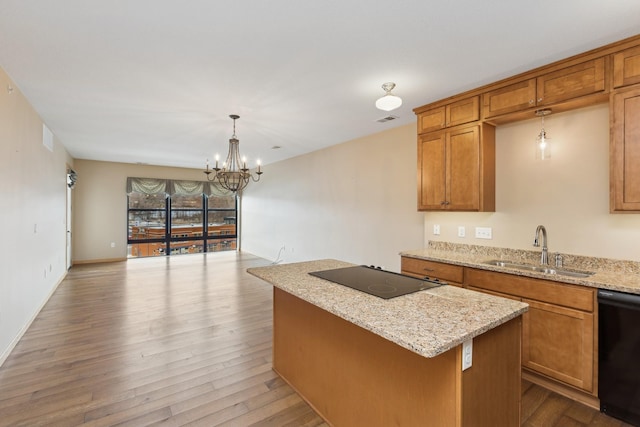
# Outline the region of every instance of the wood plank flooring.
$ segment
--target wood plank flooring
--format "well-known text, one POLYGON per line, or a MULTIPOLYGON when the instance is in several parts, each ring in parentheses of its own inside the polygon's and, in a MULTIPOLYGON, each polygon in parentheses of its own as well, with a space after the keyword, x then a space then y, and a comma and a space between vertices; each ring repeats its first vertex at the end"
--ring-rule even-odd
MULTIPOLYGON (((185 426, 327 426, 307 404, 271 370, 272 308, 272 287, 245 272, 248 267, 266 265, 267 261, 248 254, 225 252, 218 253, 142 259, 108 264, 74 266, 0 369, 0 426, 185 426)), ((625 424, 527 382, 523 386, 522 426, 621 426, 625 424)))

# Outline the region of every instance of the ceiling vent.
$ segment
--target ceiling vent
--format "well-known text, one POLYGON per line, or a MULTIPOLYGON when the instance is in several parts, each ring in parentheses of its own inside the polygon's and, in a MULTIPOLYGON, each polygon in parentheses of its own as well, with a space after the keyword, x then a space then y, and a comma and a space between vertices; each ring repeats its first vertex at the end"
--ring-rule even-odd
POLYGON ((390 115, 383 117, 377 120, 377 122, 382 123, 394 120, 399 118, 398 116, 390 115))

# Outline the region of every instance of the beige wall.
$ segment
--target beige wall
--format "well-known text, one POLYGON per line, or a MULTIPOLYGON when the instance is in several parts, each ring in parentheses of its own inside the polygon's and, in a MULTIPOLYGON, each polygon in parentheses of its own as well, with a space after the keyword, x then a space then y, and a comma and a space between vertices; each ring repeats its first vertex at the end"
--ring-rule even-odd
POLYGON ((425 213, 425 242, 432 240, 536 250, 532 245, 536 225, 543 224, 547 227, 549 251, 640 261, 640 214, 609 214, 609 116, 607 103, 592 107, 566 113, 548 116, 545 120, 545 128, 553 144, 552 158, 545 162, 534 160, 534 141, 540 129, 540 119, 499 126, 496 133, 496 213, 425 213), (492 227, 493 240, 474 239, 475 226, 492 227), (457 237, 458 226, 466 226, 466 238, 457 237), (442 232, 439 236, 433 235, 433 224, 439 224, 442 232))
POLYGON ((54 137, 53 152, 43 146, 43 122, 20 91, 1 68, 0 71, 0 193, 2 200, 0 216, 3 232, 0 247, 0 365, 51 293, 66 274, 66 164, 72 164, 72 160, 58 140, 54 137))
POLYGON ((78 173, 78 180, 74 194, 73 255, 74 262, 100 261, 123 259, 127 258, 127 208, 126 181, 127 177, 139 177, 196 180, 204 180, 205 177, 201 170, 191 169, 83 160, 75 159, 74 168, 78 173))
MULTIPOLYGON (((534 141, 540 129, 539 119, 499 126, 496 133, 496 213, 435 212, 416 213, 416 154, 414 125, 400 127, 267 166, 261 182, 249 186, 243 198, 242 249, 273 261, 278 258, 285 262, 331 257, 358 263, 381 265, 393 270, 399 269, 398 251, 421 247, 434 240, 535 250, 531 245, 536 226, 543 223, 548 229, 550 251, 640 261, 640 214, 609 214, 609 185, 608 164, 609 119, 607 104, 549 116, 545 126, 553 144, 553 156, 547 163, 534 160, 534 141), (475 226, 489 226, 493 232, 492 241, 473 238, 475 226), (465 226, 466 238, 457 237, 457 226, 465 226), (441 235, 432 235, 433 224, 440 224, 441 235)), ((124 258, 126 254, 126 205, 125 184, 127 175, 187 179, 202 179, 200 170, 183 169, 76 160, 75 166, 80 178, 75 192, 74 259, 79 261, 124 258)))
POLYGON ((242 249, 273 261, 291 262, 322 258, 336 258, 359 264, 372 264, 400 271, 398 251, 423 246, 423 215, 416 210, 416 161, 415 125, 408 125, 375 134, 267 166, 261 182, 250 185, 243 198, 242 225, 242 249))

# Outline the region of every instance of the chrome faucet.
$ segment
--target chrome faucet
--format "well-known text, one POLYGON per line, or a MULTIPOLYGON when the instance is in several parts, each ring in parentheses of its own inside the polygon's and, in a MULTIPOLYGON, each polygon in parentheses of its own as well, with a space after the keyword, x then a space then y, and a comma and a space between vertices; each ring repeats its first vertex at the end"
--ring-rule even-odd
POLYGON ((543 240, 542 244, 541 263, 543 265, 548 265, 548 255, 547 238, 547 234, 546 229, 543 225, 539 225, 536 230, 535 235, 533 246, 538 247, 540 246, 539 241, 539 235, 541 231, 543 240))

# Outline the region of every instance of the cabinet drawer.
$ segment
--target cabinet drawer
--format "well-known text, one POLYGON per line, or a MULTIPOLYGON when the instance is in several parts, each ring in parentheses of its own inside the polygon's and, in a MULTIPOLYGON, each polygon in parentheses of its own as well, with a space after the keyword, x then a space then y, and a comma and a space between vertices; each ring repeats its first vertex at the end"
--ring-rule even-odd
POLYGON ((595 60, 589 61, 569 67, 553 72, 545 74, 537 78, 537 99, 536 101, 538 106, 552 104, 595 93, 605 91, 605 83, 604 58, 600 58, 595 60))
POLYGON ((588 312, 593 312, 595 305, 595 289, 554 282, 546 280, 489 271, 468 268, 466 272, 465 285, 467 285, 520 297, 558 305, 588 312))
POLYGON ((403 274, 408 274, 420 277, 424 277, 426 276, 452 282, 461 283, 463 282, 463 275, 464 267, 436 262, 406 257, 401 257, 401 269, 403 274))
POLYGON ((617 53, 613 55, 613 82, 615 88, 626 86, 638 83, 640 83, 640 45, 617 53))

